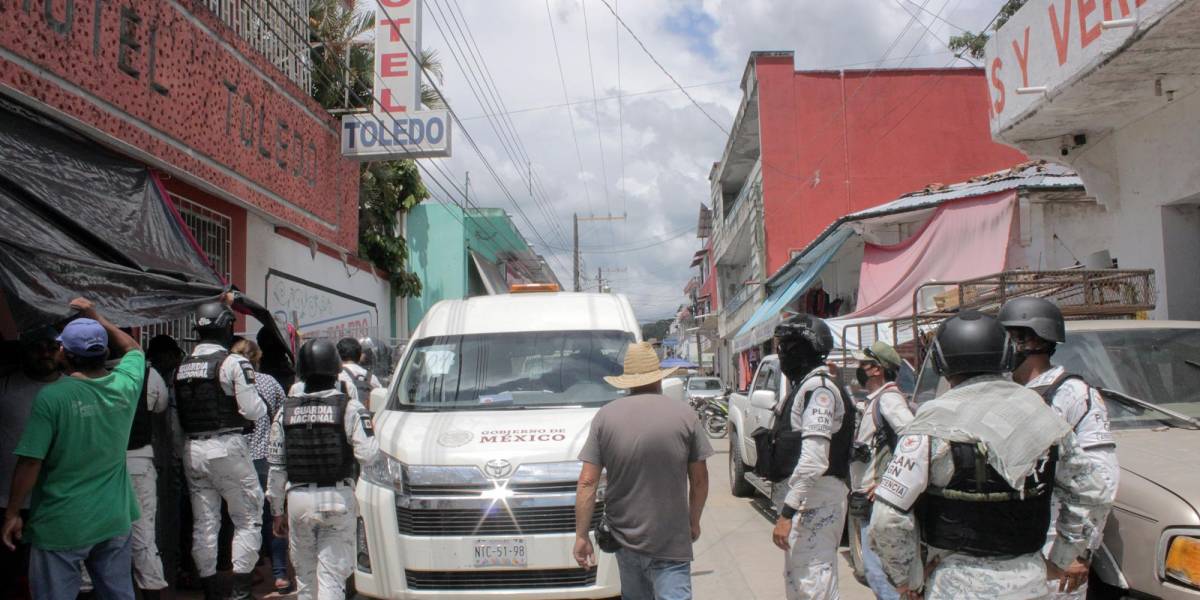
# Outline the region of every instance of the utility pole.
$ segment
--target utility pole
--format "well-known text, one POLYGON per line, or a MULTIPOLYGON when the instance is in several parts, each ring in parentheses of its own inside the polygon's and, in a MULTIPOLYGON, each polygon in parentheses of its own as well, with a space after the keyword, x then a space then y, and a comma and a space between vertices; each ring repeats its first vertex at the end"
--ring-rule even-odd
POLYGON ((603 293, 603 269, 598 267, 597 272, 597 293, 603 293))
POLYGON ((579 226, 579 221, 617 221, 626 219, 625 215, 614 216, 612 215, 602 216, 592 215, 581 217, 576 212, 573 216, 573 237, 574 291, 578 292, 581 291, 580 269, 579 226))
POLYGON ((577 292, 581 292, 580 278, 580 274, 579 270, 580 266, 579 239, 579 220, 578 215, 576 212, 573 216, 573 278, 573 291, 577 292))

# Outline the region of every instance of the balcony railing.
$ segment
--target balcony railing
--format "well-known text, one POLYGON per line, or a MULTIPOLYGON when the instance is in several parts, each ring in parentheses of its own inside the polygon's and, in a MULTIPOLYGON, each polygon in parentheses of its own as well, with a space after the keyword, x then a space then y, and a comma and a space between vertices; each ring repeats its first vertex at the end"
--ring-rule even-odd
POLYGON ((204 0, 207 8, 234 31, 236 35, 248 43, 258 52, 279 69, 286 77, 303 89, 306 94, 311 93, 311 68, 309 56, 308 19, 310 0, 204 0))

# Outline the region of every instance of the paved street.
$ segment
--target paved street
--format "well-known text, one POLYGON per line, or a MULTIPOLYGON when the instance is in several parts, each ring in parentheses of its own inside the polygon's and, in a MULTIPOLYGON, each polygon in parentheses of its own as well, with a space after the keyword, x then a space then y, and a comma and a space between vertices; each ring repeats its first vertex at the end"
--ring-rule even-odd
MULTIPOLYGON (((710 495, 702 523, 702 535, 695 548, 696 558, 693 568, 695 596, 698 600, 739 598, 744 599, 757 598, 777 600, 784 597, 783 578, 783 553, 771 543, 772 518, 770 506, 765 499, 745 499, 733 497, 730 493, 727 463, 728 457, 728 439, 712 440, 716 454, 709 459, 710 495)), ((854 579, 844 555, 840 563, 839 581, 841 597, 845 600, 867 600, 873 598, 870 590, 854 579)))

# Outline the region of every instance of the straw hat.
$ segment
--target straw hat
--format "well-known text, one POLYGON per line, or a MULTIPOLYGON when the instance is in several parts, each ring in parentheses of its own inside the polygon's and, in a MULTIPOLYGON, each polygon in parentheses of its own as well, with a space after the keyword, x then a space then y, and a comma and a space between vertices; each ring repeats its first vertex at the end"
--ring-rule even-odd
POLYGON ((679 368, 661 368, 659 359, 651 344, 647 342, 631 343, 627 348, 624 360, 624 374, 617 376, 607 376, 603 379, 612 386, 622 389, 630 389, 650 385, 674 374, 679 368))

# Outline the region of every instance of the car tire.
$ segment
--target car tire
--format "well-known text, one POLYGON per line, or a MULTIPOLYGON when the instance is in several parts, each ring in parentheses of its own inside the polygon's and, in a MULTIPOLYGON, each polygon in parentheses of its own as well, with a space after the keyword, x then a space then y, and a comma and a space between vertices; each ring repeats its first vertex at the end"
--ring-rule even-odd
POLYGON ((755 488, 745 479, 746 467, 741 457, 737 430, 730 427, 727 430, 730 443, 729 458, 729 473, 731 494, 735 497, 743 498, 752 497, 755 493, 755 488))

